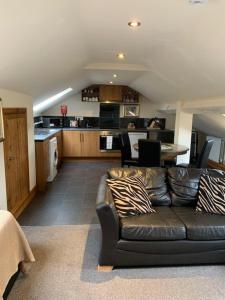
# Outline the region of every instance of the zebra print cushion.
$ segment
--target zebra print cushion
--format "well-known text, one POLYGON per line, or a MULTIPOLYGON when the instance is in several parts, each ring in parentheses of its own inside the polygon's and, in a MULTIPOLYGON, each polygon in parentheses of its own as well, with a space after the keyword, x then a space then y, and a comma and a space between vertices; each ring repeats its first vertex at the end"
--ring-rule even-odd
POLYGON ((155 211, 151 206, 151 201, 150 201, 142 179, 139 177, 126 177, 118 179, 108 179, 107 182, 110 189, 112 193, 116 208, 120 217, 126 217, 155 212, 155 211))
POLYGON ((196 208, 197 211, 203 211, 212 213, 225 215, 225 178, 221 178, 209 176, 209 175, 204 174, 201 176, 200 183, 199 192, 197 205, 196 208))

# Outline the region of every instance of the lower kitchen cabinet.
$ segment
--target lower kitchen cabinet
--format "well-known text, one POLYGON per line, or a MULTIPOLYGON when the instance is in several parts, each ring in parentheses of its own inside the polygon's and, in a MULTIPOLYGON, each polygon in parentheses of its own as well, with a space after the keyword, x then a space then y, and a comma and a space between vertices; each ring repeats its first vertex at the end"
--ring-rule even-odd
POLYGON ((63 131, 63 156, 66 157, 80 157, 81 155, 81 136, 80 131, 71 131, 67 130, 69 131, 63 131))
POLYGON ((82 156, 85 157, 98 157, 99 155, 99 132, 97 131, 83 131, 82 133, 81 131, 82 151, 82 156))
POLYGON ((45 191, 45 189, 47 184, 47 180, 49 175, 49 139, 48 139, 44 141, 36 141, 35 143, 36 163, 36 175, 37 187, 39 191, 45 191))
POLYGON ((100 135, 99 131, 83 131, 63 130, 63 156, 66 157, 70 158, 75 157, 120 157, 120 153, 100 152, 100 147, 99 143, 100 135))

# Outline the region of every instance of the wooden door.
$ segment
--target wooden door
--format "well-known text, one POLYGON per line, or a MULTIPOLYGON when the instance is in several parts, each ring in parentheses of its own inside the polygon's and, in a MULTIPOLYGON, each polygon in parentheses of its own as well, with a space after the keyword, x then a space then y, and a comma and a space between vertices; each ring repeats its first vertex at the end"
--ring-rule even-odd
POLYGON ((81 155, 81 132, 79 131, 72 131, 67 130, 69 131, 63 131, 63 156, 66 157, 80 157, 81 155))
POLYGON ((114 85, 101 85, 100 88, 100 102, 106 102, 104 101, 115 102, 122 102, 122 86, 114 85))
POLYGON ((85 157, 98 157, 99 155, 99 132, 97 131, 82 131, 84 132, 81 132, 82 139, 81 137, 82 143, 82 156, 85 157))
POLYGON ((28 152, 27 122, 27 116, 26 109, 13 109, 3 109, 4 127, 5 132, 4 151, 5 161, 6 183, 7 194, 8 208, 11 212, 15 213, 27 198, 29 195, 29 175, 28 152))

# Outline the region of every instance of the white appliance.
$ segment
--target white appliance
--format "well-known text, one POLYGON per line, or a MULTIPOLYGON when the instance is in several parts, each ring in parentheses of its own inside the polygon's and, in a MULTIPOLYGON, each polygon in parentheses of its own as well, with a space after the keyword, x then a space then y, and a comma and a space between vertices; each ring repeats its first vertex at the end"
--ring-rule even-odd
POLYGON ((134 144, 138 143, 138 140, 141 139, 147 139, 147 132, 128 132, 129 137, 130 141, 131 149, 131 154, 132 158, 138 158, 138 151, 135 150, 133 146, 134 144))
POLYGON ((54 137, 49 141, 49 176, 47 180, 48 182, 52 182, 56 176, 57 174, 58 155, 57 143, 57 139, 58 138, 54 137))

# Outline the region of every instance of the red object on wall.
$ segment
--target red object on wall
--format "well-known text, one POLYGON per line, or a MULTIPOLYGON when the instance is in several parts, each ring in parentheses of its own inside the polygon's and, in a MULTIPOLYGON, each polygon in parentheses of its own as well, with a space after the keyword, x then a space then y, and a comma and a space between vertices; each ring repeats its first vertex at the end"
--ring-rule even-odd
POLYGON ((67 112, 67 105, 61 105, 61 114, 64 116, 66 116, 67 112))

